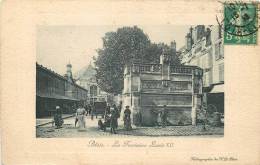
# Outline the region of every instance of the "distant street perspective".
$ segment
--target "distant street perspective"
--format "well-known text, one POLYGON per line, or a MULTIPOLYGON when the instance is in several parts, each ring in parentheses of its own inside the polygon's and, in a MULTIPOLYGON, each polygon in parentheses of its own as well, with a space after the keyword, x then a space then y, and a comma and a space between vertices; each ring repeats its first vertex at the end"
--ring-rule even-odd
MULTIPOLYGON (((158 33, 158 27, 126 26, 112 28, 107 27, 87 29, 89 27, 39 27, 37 34, 38 38, 36 70, 36 138, 55 138, 64 137, 68 138, 83 137, 122 137, 145 136, 153 137, 172 136, 224 137, 224 65, 223 34, 220 26, 206 25, 197 25, 195 26, 170 26, 166 32, 158 33), (86 47, 92 54, 77 55, 86 47), (52 60, 59 51, 60 61, 52 60), (82 45, 83 41, 90 44, 82 45), (79 68, 74 72, 73 67, 79 68)), ((161 27, 162 31, 167 27, 161 27)))

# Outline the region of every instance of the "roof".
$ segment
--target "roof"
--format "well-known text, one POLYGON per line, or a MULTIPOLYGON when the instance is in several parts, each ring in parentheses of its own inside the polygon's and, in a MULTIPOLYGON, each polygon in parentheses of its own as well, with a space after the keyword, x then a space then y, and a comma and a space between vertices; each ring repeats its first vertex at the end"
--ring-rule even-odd
POLYGON ((49 98, 63 100, 68 100, 79 101, 81 100, 77 99, 65 96, 57 95, 53 95, 49 96, 51 95, 46 95, 37 93, 36 96, 44 98, 49 98))
MULTIPOLYGON (((170 67, 179 67, 186 68, 197 69, 201 69, 201 70, 203 69, 198 66, 194 65, 170 65, 170 67)), ((142 63, 144 64, 135 63, 131 64, 134 65, 144 66, 151 65, 161 65, 163 64, 153 63, 142 63)))
POLYGON ((42 65, 41 65, 36 62, 36 69, 39 68, 49 73, 50 74, 54 75, 56 77, 68 82, 69 83, 70 83, 75 86, 83 90, 87 91, 88 90, 84 88, 75 83, 71 82, 70 82, 63 76, 62 76, 59 74, 47 68, 42 65))
POLYGON ((89 80, 91 78, 95 77, 96 73, 96 72, 95 68, 91 65, 90 65, 83 67, 83 68, 74 74, 74 76, 76 79, 83 80, 89 80))

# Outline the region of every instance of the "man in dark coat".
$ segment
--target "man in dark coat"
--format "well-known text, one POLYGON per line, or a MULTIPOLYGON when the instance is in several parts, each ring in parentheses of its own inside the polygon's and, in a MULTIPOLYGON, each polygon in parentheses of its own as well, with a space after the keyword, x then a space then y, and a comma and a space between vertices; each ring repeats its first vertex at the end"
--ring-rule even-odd
POLYGON ((162 127, 166 127, 167 123, 167 109, 165 104, 163 107, 163 110, 161 112, 161 117, 162 127))
POLYGON ((120 113, 116 105, 114 104, 113 103, 113 108, 116 114, 117 119, 116 122, 116 129, 118 126, 118 118, 120 117, 120 113))
POLYGON ((95 110, 92 105, 89 105, 90 112, 91 116, 91 119, 92 121, 95 113, 95 110))
POLYGON ((110 110, 111 108, 109 104, 107 104, 106 111, 109 115, 111 113, 110 110))
POLYGON ((117 121, 118 117, 117 116, 117 112, 114 110, 111 111, 111 116, 110 123, 111 133, 116 134, 116 130, 115 130, 117 126, 117 121))
POLYGON ((91 115, 91 109, 92 111, 91 106, 89 103, 87 106, 87 109, 85 110, 87 110, 89 115, 91 115))
POLYGON ((127 131, 130 130, 131 130, 132 126, 131 128, 131 109, 130 111, 129 106, 126 106, 126 109, 124 111, 124 119, 123 117, 124 121, 124 126, 127 131))

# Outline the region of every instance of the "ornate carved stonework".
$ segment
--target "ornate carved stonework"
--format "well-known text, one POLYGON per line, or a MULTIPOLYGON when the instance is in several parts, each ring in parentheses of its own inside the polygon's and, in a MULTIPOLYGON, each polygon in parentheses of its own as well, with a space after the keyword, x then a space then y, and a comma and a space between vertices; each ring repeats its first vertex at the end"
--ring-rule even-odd
POLYGON ((171 81, 167 80, 162 80, 162 86, 164 87, 168 87, 169 86, 169 82, 171 81))
MULTIPOLYGON (((193 114, 195 112, 197 105, 195 101, 193 105, 193 98, 197 97, 197 95, 201 94, 202 90, 201 82, 200 81, 202 73, 201 69, 194 66, 172 66, 163 62, 163 60, 167 60, 166 56, 161 55, 160 64, 133 64, 130 69, 131 73, 124 77, 125 83, 124 89, 129 89, 129 91, 123 90, 125 95, 123 104, 131 106, 133 114, 141 114, 142 118, 141 125, 153 125, 156 120, 153 115, 153 111, 159 111, 162 109, 163 105, 167 105, 168 110, 170 115, 168 117, 171 122, 175 124, 180 122, 188 124, 196 125, 196 119, 193 114), (127 96, 127 92, 132 93, 127 96)), ((135 125, 139 122, 134 122, 135 125)), ((133 122, 135 117, 133 116, 133 122)))
POLYGON ((200 92, 201 84, 201 79, 200 79, 197 77, 195 77, 194 80, 194 93, 199 93, 200 92))
POLYGON ((152 73, 152 72, 156 73, 160 73, 161 71, 161 65, 159 64, 147 64, 145 65, 141 65, 139 68, 141 73, 152 73))
POLYGON ((191 90, 191 82, 171 82, 170 85, 170 90, 173 91, 189 90, 191 90))
POLYGON ((146 80, 142 81, 142 88, 145 89, 158 89, 162 88, 162 81, 160 80, 146 80))
POLYGON ((191 68, 181 67, 177 67, 175 66, 170 68, 171 73, 176 73, 191 74, 192 73, 192 69, 191 68))

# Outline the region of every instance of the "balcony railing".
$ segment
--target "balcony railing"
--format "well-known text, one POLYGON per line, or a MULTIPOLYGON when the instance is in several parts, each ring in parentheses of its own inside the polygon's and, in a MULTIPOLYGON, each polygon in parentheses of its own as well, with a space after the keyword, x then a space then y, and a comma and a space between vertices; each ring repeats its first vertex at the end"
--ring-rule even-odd
POLYGON ((177 73, 188 74, 192 74, 192 68, 181 66, 182 67, 178 67, 174 66, 176 67, 171 67, 170 69, 171 73, 177 73))
POLYGON ((161 65, 159 64, 152 64, 136 65, 134 64, 132 67, 132 72, 141 73, 160 73, 161 71, 161 65))

